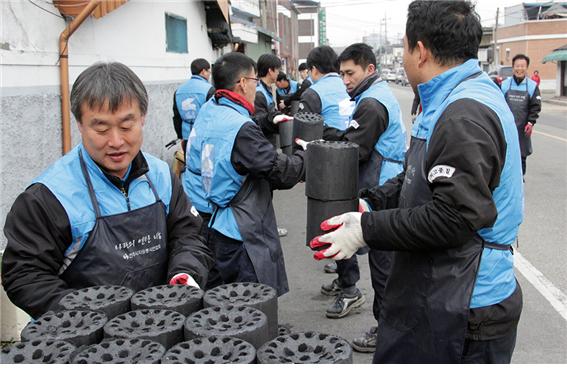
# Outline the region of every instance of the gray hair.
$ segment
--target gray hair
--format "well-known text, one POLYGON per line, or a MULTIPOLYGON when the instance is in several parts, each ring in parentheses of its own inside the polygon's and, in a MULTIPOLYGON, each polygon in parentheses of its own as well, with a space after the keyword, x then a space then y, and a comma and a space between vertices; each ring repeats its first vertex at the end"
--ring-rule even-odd
POLYGON ((81 107, 84 102, 91 108, 100 108, 108 101, 110 112, 116 112, 125 100, 134 100, 138 102, 142 115, 146 115, 148 104, 148 97, 146 89, 139 77, 129 68, 124 64, 117 62, 98 62, 89 67, 80 74, 73 85, 70 98, 71 102, 71 110, 77 121, 81 123, 81 107))

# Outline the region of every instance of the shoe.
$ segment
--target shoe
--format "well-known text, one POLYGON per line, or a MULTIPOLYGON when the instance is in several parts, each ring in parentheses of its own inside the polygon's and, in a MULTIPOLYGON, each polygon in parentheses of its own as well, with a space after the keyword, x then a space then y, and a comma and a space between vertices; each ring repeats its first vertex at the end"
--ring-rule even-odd
POLYGON ((279 238, 280 237, 284 237, 288 234, 288 230, 287 229, 278 227, 277 230, 279 238))
POLYGON ((321 293, 324 295, 331 296, 335 296, 339 295, 342 291, 342 287, 340 286, 339 281, 338 279, 334 279, 330 284, 325 284, 321 286, 321 293))
POLYGON ((327 273, 336 273, 337 271, 337 267, 336 262, 330 262, 324 265, 324 272, 327 273))
POLYGON ((362 294, 358 288, 353 295, 347 295, 343 293, 339 294, 335 300, 334 303, 329 306, 326 311, 326 318, 341 318, 347 316, 352 310, 361 306, 365 303, 365 298, 362 294))
POLYGON ((355 351, 365 353, 373 353, 376 348, 377 326, 373 326, 368 332, 365 332, 364 336, 355 338, 352 342, 352 346, 355 351))

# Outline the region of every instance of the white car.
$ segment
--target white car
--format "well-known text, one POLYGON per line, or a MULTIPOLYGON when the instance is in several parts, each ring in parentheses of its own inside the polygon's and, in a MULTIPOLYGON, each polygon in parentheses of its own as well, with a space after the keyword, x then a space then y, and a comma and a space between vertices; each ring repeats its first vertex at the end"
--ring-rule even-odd
POLYGON ((389 82, 395 82, 396 78, 396 74, 391 70, 389 69, 382 69, 381 74, 381 78, 389 82))

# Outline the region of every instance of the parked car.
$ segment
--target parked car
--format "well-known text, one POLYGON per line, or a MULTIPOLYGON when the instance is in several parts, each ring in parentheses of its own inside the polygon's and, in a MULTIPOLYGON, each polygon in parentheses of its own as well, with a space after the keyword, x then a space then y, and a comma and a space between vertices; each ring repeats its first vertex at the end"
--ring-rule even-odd
POLYGON ((395 82, 396 78, 396 75, 392 70, 388 69, 384 68, 386 69, 382 69, 381 74, 381 78, 389 82, 395 82))
POLYGON ((395 80, 396 84, 399 84, 403 86, 407 86, 409 83, 406 75, 404 70, 402 69, 401 71, 400 69, 396 75, 396 79, 395 80))
POLYGON ((488 73, 489 76, 492 80, 494 82, 499 86, 501 85, 502 81, 509 77, 513 76, 513 70, 512 66, 505 66, 499 65, 496 69, 488 73))

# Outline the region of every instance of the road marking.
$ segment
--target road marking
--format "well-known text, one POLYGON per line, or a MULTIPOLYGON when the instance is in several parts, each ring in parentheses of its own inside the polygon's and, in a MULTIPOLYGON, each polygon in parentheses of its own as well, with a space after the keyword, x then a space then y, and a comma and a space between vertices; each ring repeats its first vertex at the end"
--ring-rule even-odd
POLYGON ((556 287, 537 269, 515 249, 514 252, 515 266, 526 279, 546 298, 557 312, 567 321, 567 296, 560 290, 556 287))
POLYGON ((567 139, 553 135, 546 133, 544 133, 539 131, 535 131, 532 133, 539 134, 552 138, 562 141, 567 143, 567 139))

